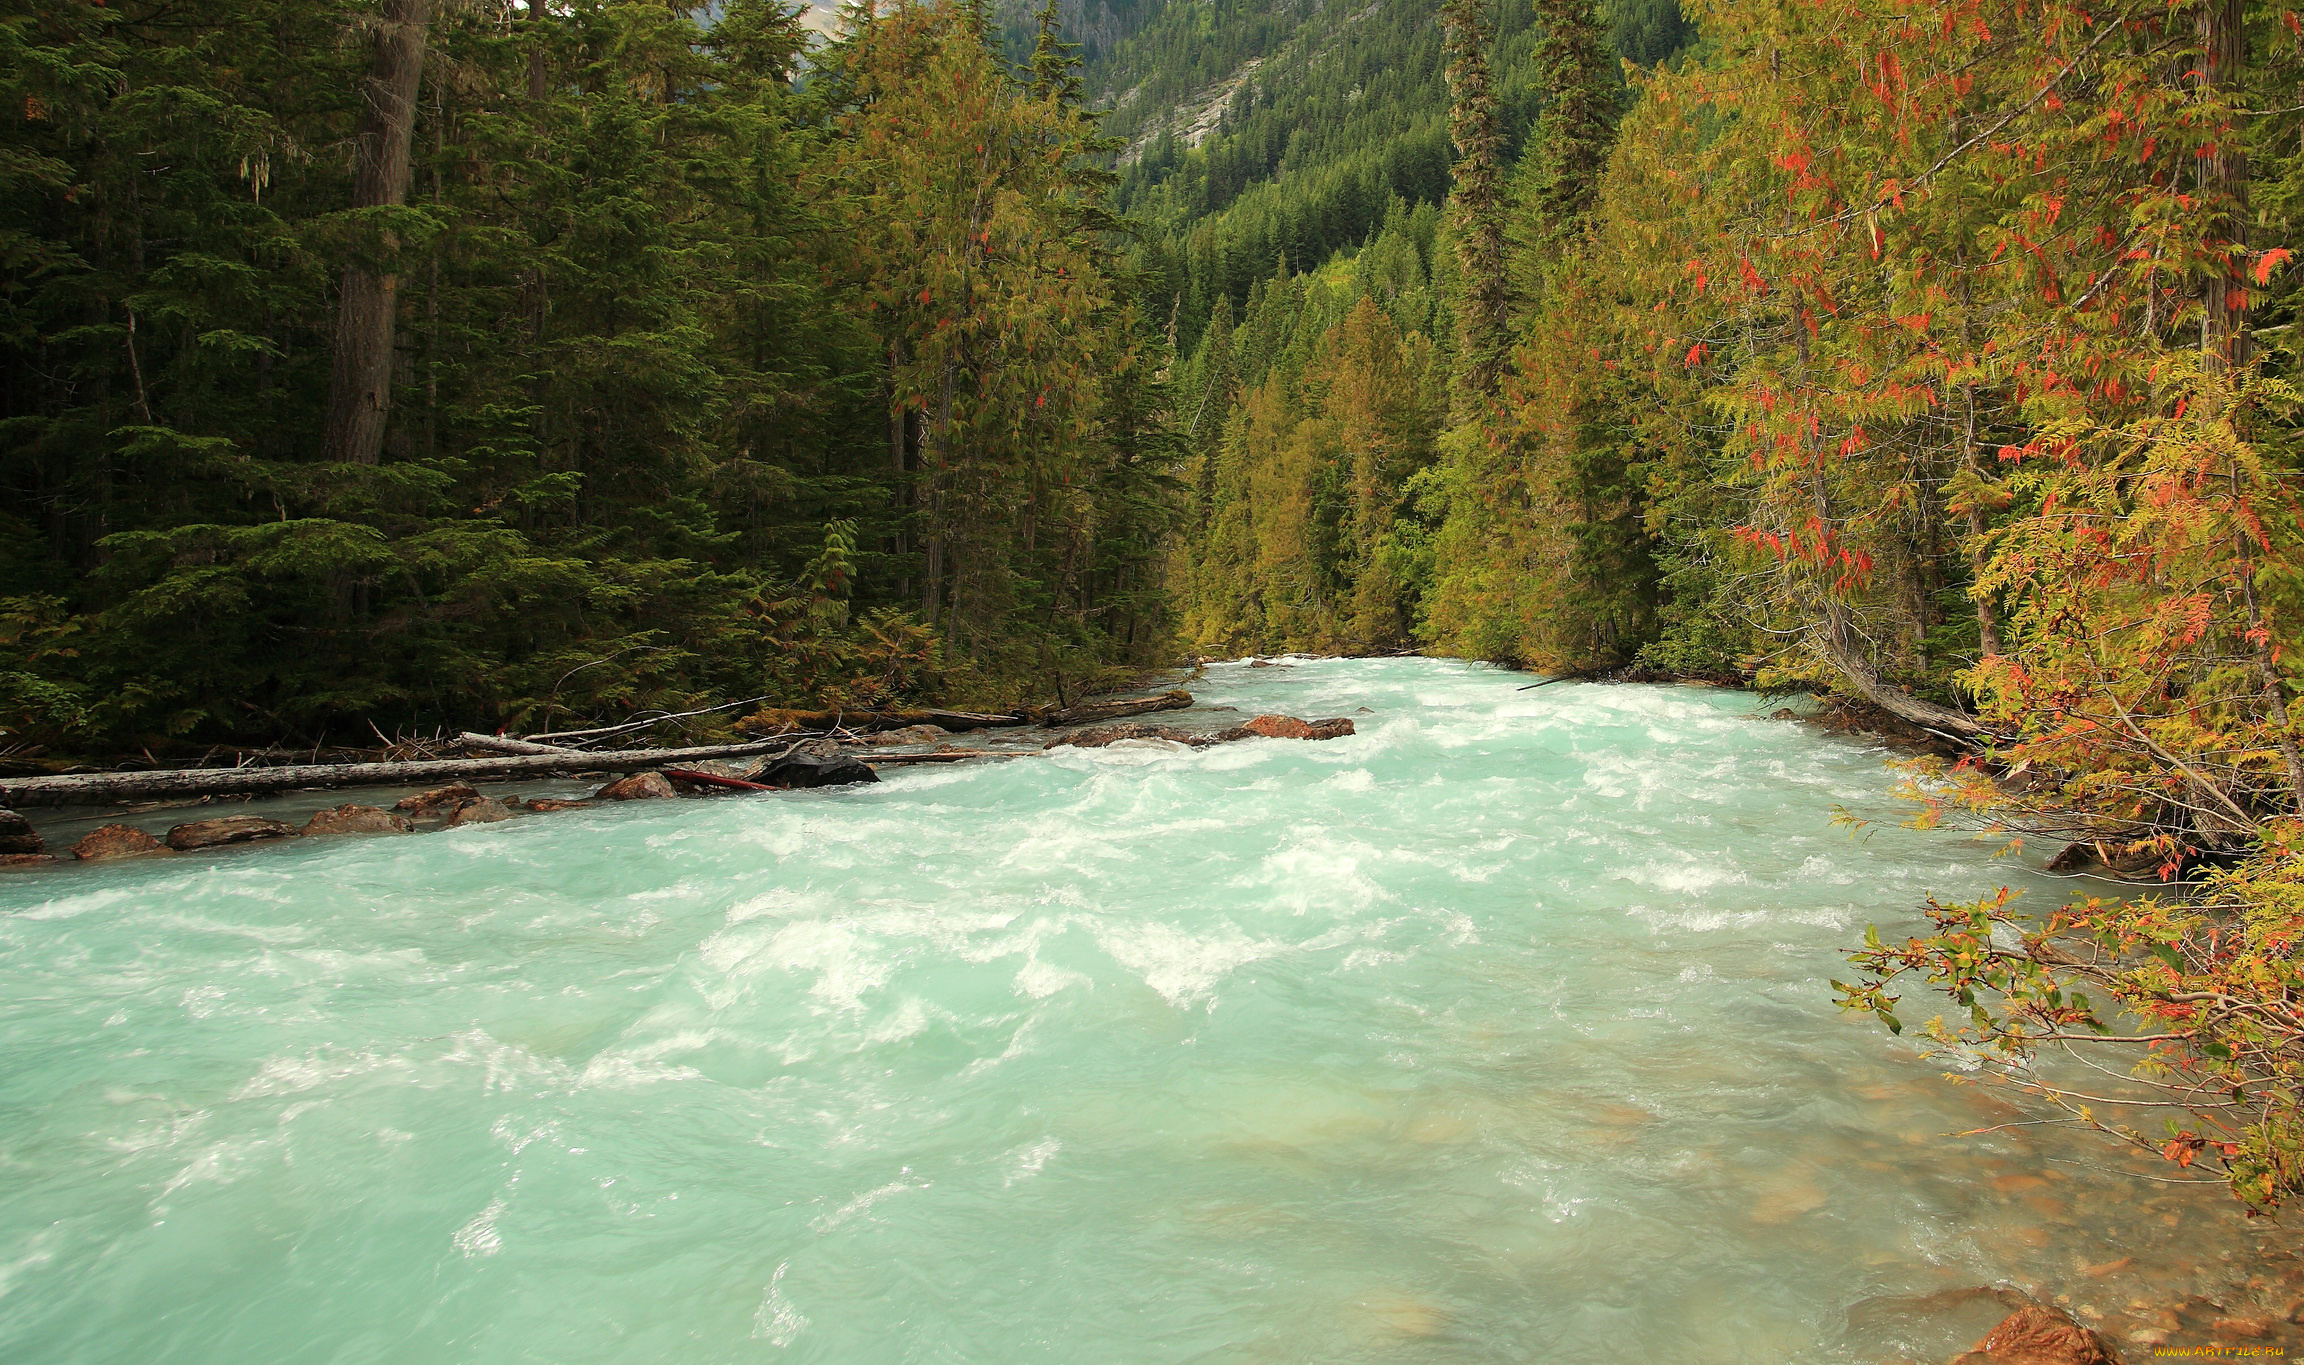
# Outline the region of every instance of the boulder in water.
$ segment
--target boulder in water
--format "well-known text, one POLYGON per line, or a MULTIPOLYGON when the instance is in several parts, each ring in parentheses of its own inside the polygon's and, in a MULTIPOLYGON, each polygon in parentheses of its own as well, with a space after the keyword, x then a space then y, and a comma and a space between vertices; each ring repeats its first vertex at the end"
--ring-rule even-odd
POLYGON ((406 797, 396 803, 395 809, 417 818, 439 818, 453 813, 455 809, 464 803, 478 798, 478 792, 468 784, 456 783, 445 787, 406 797))
POLYGON ((1090 727, 1057 738, 1044 745, 1045 749, 1068 746, 1090 748, 1105 747, 1119 740, 1134 739, 1166 740, 1199 747, 1215 742, 1212 736, 1184 731, 1175 727, 1139 722, 1124 722, 1090 727))
POLYGON ((1217 738, 1223 740, 1263 737, 1308 740, 1325 740, 1356 734, 1354 722, 1348 718, 1334 718, 1312 721, 1281 715, 1267 714, 1258 716, 1242 725, 1221 733, 1217 738))
POLYGON ((1951 1365, 2122 1365, 2119 1356, 2094 1332, 2061 1311, 2039 1303, 2027 1303, 2014 1311, 1980 1341, 1976 1347, 1956 1358, 1951 1365))
POLYGON ((45 842, 25 818, 15 811, 0 807, 0 855, 36 855, 45 853, 45 842))
POLYGON ((75 845, 72 851, 76 858, 87 861, 149 855, 172 855, 175 851, 147 832, 137 827, 121 824, 108 824, 90 832, 75 845))
POLYGON ((13 853, 0 855, 0 870, 15 870, 56 865, 61 860, 54 855, 43 853, 13 853))
POLYGON ((514 818, 513 812, 503 801, 490 797, 477 798, 457 808, 448 823, 451 828, 473 824, 499 822, 514 818))
POLYGON ((304 826, 301 833, 307 837, 332 835, 401 834, 412 832, 413 826, 408 817, 372 806, 356 804, 345 804, 314 813, 304 826))
POLYGON ((948 736, 951 732, 939 726, 922 723, 875 733, 864 737, 862 742, 867 745, 879 746, 933 743, 948 736))
POLYGON ((180 852, 272 839, 298 837, 298 828, 276 819, 251 815, 240 815, 183 823, 171 828, 167 836, 167 844, 180 852))
POLYGON ((548 812, 589 808, 591 802, 584 800, 572 800, 553 798, 534 798, 525 803, 527 809, 534 812, 548 812))
POLYGON ((618 801, 672 798, 678 796, 672 784, 661 772, 647 771, 631 775, 611 782, 599 789, 594 795, 593 800, 618 801))
POLYGON ((765 785, 788 788, 812 788, 878 782, 878 776, 869 766, 854 757, 842 754, 827 755, 795 752, 763 763, 752 771, 748 780, 765 785))

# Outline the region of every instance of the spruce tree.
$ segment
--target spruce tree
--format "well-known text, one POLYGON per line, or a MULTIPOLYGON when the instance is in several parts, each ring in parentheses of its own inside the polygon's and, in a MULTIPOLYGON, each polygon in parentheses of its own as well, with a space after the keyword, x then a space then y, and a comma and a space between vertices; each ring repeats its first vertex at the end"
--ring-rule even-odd
POLYGON ((1510 347, 1504 170, 1505 141, 1488 54, 1492 33, 1482 0, 1448 0, 1441 11, 1447 38, 1451 136, 1457 150, 1452 194, 1464 283, 1464 300, 1457 316, 1461 337, 1461 373, 1465 388, 1478 399, 1494 395, 1506 366, 1510 347))
POLYGON ((1615 63, 1606 49, 1594 0, 1535 0, 1536 16, 1542 32, 1534 58, 1543 97, 1543 111, 1530 138, 1519 172, 1519 205, 1536 241, 1555 250, 1573 233, 1597 200, 1600 178, 1614 134, 1617 112, 1615 63))

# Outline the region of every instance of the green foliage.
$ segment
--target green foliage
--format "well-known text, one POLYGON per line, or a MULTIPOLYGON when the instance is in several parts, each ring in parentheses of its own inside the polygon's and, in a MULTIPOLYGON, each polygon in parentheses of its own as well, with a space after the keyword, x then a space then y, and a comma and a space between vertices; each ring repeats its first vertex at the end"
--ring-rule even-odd
POLYGON ((14 1, 0 9, 0 597, 11 603, 0 729, 68 744, 366 735, 370 725, 513 725, 771 691, 799 698, 1008 687, 1051 635, 1098 661, 1158 658, 1168 618, 1150 597, 1170 495, 1164 350, 1116 267, 1095 123, 1079 105, 1073 55, 1050 22, 1030 79, 1011 77, 957 19, 910 13, 889 59, 937 78, 903 93, 861 38, 820 54, 806 89, 793 85, 805 36, 786 7, 764 0, 700 7, 622 0, 437 7, 411 145, 416 173, 405 206, 348 209, 369 9, 356 1, 202 0, 167 7, 14 1), (892 408, 919 414, 954 332, 887 286, 931 259, 888 233, 890 214, 930 208, 944 170, 993 193, 976 295, 951 298, 978 330, 1030 346, 970 350, 942 431, 955 433, 945 467, 890 456, 892 408), (320 459, 339 278, 352 264, 395 276, 399 350, 383 456, 371 466, 320 459), (881 153, 903 118, 967 146, 1000 146, 1004 168, 881 153), (868 163, 884 178, 862 194, 849 171, 868 163), (1021 500, 1023 520, 982 516, 1021 500))

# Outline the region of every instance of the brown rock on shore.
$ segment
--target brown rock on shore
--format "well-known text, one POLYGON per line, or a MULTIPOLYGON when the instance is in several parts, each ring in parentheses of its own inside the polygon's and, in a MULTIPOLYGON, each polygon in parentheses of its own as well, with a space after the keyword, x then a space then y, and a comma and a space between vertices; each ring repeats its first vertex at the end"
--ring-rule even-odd
POLYGON ((307 837, 331 835, 404 834, 412 832, 414 826, 405 816, 376 807, 356 804, 345 804, 315 813, 303 827, 302 834, 307 837))
POLYGON ((271 839, 297 837, 298 829, 282 821, 261 816, 243 815, 216 818, 179 824, 170 829, 167 836, 168 845, 179 852, 271 839))
POLYGON ((172 855, 175 851, 144 830, 123 824, 109 824, 92 831, 81 839, 71 851, 77 859, 88 861, 148 855, 172 855))

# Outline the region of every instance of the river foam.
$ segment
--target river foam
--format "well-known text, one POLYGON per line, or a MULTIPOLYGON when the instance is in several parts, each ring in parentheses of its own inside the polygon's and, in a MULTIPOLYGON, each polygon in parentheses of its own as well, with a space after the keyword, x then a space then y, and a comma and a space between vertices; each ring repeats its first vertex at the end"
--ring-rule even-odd
POLYGON ((1831 1008, 1827 980, 1866 921, 1907 927, 1921 898, 2048 884, 1957 835, 1900 830, 1881 751, 1759 718, 1752 698, 1704 688, 1546 686, 1459 663, 1392 659, 1214 667, 1194 687, 1204 705, 1353 717, 1360 733, 1331 743, 1138 744, 897 775, 873 788, 595 809, 431 835, 240 850, 0 879, 0 1355, 13 1362, 659 1361, 984 1362, 1819 1362, 1950 1355, 1970 1324, 1893 1306, 2003 1279, 2115 1303, 2141 1284, 2209 1284, 2252 1239, 2223 1199, 2151 1186, 2105 1150, 2020 1129, 1955 1141, 2016 1111, 1831 1008), (1832 824, 1836 808, 1878 821, 1859 839, 1832 824))

